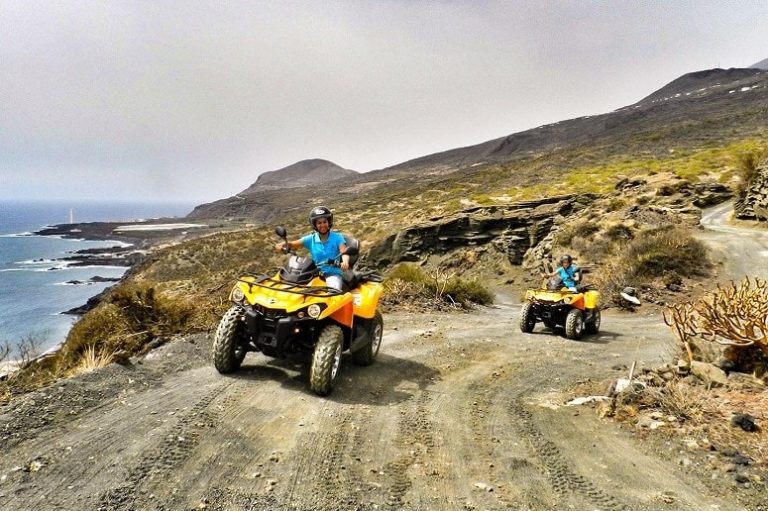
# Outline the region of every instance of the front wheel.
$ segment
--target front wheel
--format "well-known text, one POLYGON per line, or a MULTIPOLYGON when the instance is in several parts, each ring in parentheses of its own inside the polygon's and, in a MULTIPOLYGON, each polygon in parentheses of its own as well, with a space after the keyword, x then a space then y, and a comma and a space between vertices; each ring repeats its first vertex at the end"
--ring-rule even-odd
POLYGON ((526 302, 521 309, 520 323, 519 323, 521 331, 524 333, 531 333, 535 327, 536 321, 535 315, 532 302, 526 302))
POLYGON ((568 313, 565 324, 565 333, 567 338, 577 340, 581 338, 584 330, 584 323, 582 311, 578 309, 571 309, 568 313))
POLYGON ((244 325, 241 319, 243 315, 243 308, 236 306, 232 306, 223 316, 217 328, 212 349, 212 356, 214 365, 218 372, 223 374, 230 373, 237 370, 241 365, 246 353, 246 351, 241 343, 244 325))
POLYGON ((369 339, 365 346, 358 350, 352 353, 353 362, 359 365, 366 366, 371 365, 376 357, 379 351, 383 334, 383 319, 381 313, 377 311, 370 325, 367 326, 368 334, 369 339))
POLYGON ((592 320, 586 323, 585 328, 586 333, 591 334, 597 334, 599 331, 601 323, 601 314, 599 309, 596 309, 593 314, 592 320))
POLYGON ((341 363, 341 359, 343 346, 343 331, 338 325, 328 325, 323 328, 320 334, 313 353, 310 374, 310 387, 312 391, 321 396, 330 394, 338 374, 341 363))

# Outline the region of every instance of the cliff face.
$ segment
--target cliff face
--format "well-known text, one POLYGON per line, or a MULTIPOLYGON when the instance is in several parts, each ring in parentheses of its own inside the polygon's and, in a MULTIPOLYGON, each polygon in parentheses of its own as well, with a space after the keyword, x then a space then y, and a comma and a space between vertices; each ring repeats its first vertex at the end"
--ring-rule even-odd
POLYGON ((371 249, 369 257, 375 264, 383 266, 404 261, 417 261, 432 253, 443 253, 459 248, 475 247, 490 244, 513 264, 521 264, 525 253, 549 234, 557 218, 565 217, 588 206, 597 197, 592 195, 554 197, 522 202, 506 206, 477 207, 465 210, 447 218, 436 218, 427 223, 410 227, 383 240, 371 249))
POLYGON ((748 186, 743 197, 735 205, 736 217, 741 219, 752 220, 760 220, 764 221, 768 220, 768 159, 766 157, 758 167, 756 176, 748 186))

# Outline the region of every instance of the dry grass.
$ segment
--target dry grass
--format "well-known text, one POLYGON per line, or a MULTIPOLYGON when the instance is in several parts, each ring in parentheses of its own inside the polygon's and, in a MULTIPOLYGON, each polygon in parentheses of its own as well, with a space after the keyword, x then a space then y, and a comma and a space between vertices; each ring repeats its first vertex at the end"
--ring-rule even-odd
POLYGON ((89 346, 82 354, 77 364, 68 372, 67 376, 74 376, 80 374, 88 373, 100 368, 107 366, 113 362, 113 355, 107 352, 98 350, 95 346, 89 346))
POLYGON ((686 421, 701 422, 707 415, 704 408, 707 393, 705 388, 700 386, 691 386, 674 379, 663 387, 647 387, 642 392, 644 401, 647 405, 656 407, 666 414, 675 416, 686 421))
POLYGON ((739 445, 739 449, 759 463, 768 464, 768 400, 768 393, 764 390, 753 391, 733 390, 726 390, 704 399, 702 404, 706 420, 697 424, 702 427, 706 426, 709 440, 716 445, 739 445), (755 432, 746 432, 730 424, 730 419, 733 413, 748 413, 758 420, 763 427, 755 432))
POLYGON ((664 430, 670 433, 681 433, 702 439, 717 447, 734 447, 759 463, 768 464, 768 433, 765 426, 768 422, 768 392, 757 382, 752 387, 744 388, 709 389, 702 385, 690 385, 676 378, 660 387, 650 386, 634 392, 623 392, 613 414, 617 421, 631 422, 643 411, 647 412, 657 410, 666 415, 675 416, 683 425, 682 430, 672 429, 664 430), (755 432, 745 432, 741 428, 731 425, 730 420, 734 413, 749 413, 764 427, 755 432))

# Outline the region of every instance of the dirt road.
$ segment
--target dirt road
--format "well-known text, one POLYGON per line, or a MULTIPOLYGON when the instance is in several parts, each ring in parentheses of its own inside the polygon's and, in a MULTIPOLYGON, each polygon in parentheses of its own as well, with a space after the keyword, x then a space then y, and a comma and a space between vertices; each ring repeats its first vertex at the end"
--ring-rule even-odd
POLYGON ((705 211, 702 217, 701 224, 706 229, 697 236, 707 243, 715 256, 722 262, 723 268, 718 273, 723 280, 734 280, 738 281, 746 275, 763 279, 768 279, 768 231, 743 227, 736 227, 728 224, 728 219, 732 212, 732 204, 728 202, 705 211))
POLYGON ((519 333, 517 296, 499 296, 500 305, 468 313, 433 315, 395 313, 385 315, 385 335, 379 360, 369 368, 355 367, 345 355, 340 384, 329 398, 319 398, 307 391, 305 366, 250 354, 236 376, 219 376, 207 360, 210 341, 205 335, 178 339, 160 348, 140 364, 126 367, 115 365, 23 397, 0 412, 0 508, 11 510, 134 509, 375 510, 502 510, 657 510, 744 509, 729 499, 716 496, 681 466, 676 448, 642 443, 630 432, 597 417, 591 409, 563 406, 569 386, 622 374, 611 368, 636 360, 652 367, 666 359, 671 337, 659 316, 604 314, 602 332, 581 342, 569 341, 538 326, 532 335, 519 333))

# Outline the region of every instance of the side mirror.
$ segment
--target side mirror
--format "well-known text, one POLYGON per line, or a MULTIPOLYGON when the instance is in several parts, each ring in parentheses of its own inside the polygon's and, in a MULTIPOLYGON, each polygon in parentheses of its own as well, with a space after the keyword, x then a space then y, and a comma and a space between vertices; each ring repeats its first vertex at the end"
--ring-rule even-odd
POLYGON ((359 249, 356 247, 348 246, 350 247, 347 247, 344 253, 345 254, 350 256, 354 256, 359 254, 359 249))
POLYGON ((276 235, 283 239, 287 239, 287 233, 285 228, 281 226, 275 227, 275 231, 276 235))

